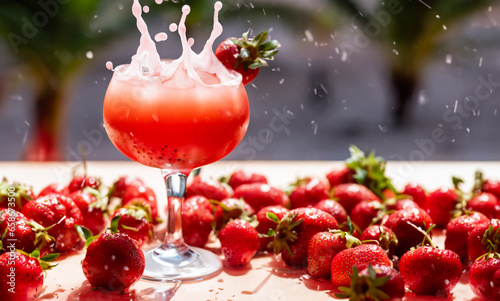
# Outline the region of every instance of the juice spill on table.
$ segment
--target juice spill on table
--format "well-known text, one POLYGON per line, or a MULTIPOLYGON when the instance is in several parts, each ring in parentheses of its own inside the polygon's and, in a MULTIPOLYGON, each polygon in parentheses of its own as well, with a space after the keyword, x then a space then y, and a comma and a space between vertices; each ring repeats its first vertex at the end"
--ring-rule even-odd
MULTIPOLYGON (((202 51, 198 54, 192 50, 193 39, 187 39, 185 20, 191 9, 186 4, 182 9, 182 16, 178 26, 170 26, 170 30, 177 30, 182 44, 182 54, 177 60, 160 60, 155 43, 149 34, 147 26, 142 17, 142 8, 137 0, 134 0, 132 11, 137 20, 137 26, 141 34, 140 44, 130 64, 116 67, 113 78, 109 85, 104 104, 104 123, 110 139, 121 152, 131 159, 146 165, 163 169, 188 170, 220 160, 235 148, 243 137, 248 126, 249 112, 247 95, 241 82, 241 75, 225 68, 216 57, 212 49, 214 41, 222 32, 222 26, 218 20, 218 14, 223 5, 218 1, 214 6, 214 17, 213 30, 202 51)), ((163 41, 168 37, 162 32, 158 37, 163 41)), ((108 62, 107 67, 112 69, 112 64, 108 62)))

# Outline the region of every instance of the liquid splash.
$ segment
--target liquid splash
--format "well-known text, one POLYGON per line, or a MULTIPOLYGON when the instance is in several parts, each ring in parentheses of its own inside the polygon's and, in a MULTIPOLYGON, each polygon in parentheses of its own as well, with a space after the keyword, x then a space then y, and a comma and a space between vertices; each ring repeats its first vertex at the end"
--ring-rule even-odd
MULTIPOLYGON (((241 75, 224 67, 217 58, 213 51, 214 41, 222 34, 223 29, 218 17, 219 13, 222 8, 222 3, 218 0, 214 5, 213 28, 209 37, 200 53, 196 53, 191 49, 195 41, 191 38, 187 38, 185 21, 191 10, 187 4, 182 7, 182 15, 178 24, 173 23, 169 25, 169 30, 173 32, 177 31, 180 37, 182 48, 181 56, 177 59, 173 60, 162 60, 158 53, 155 42, 149 33, 148 27, 142 16, 143 9, 138 0, 134 0, 132 7, 132 12, 137 21, 137 27, 141 35, 139 46, 129 65, 123 65, 113 69, 112 64, 107 63, 107 68, 120 74, 123 79, 136 79, 159 80, 164 85, 179 88, 191 88, 197 85, 211 86, 214 85, 237 85, 241 84, 241 75)), ((168 36, 164 33, 155 36, 156 41, 166 41, 168 36)))

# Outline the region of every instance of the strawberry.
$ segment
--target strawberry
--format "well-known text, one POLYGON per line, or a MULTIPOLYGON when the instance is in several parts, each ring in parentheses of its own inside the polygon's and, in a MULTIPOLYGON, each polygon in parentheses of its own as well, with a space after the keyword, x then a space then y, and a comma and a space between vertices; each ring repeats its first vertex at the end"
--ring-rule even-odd
POLYGON ((350 286, 351 281, 349 275, 351 274, 354 267, 365 266, 370 263, 373 265, 380 265, 392 267, 392 263, 385 252, 380 246, 372 244, 362 244, 355 247, 346 249, 335 255, 331 263, 331 281, 335 288, 350 286))
POLYGON ((407 209, 397 210, 389 215, 383 220, 382 224, 391 229, 398 239, 398 245, 395 251, 395 255, 400 256, 407 252, 412 247, 419 245, 424 240, 424 235, 412 226, 415 226, 425 231, 433 228, 433 222, 429 215, 422 209, 418 208, 407 209))
POLYGON ((233 38, 229 38, 220 43, 216 49, 215 54, 219 60, 227 69, 236 71, 242 75, 242 82, 244 85, 248 84, 254 80, 262 66, 268 66, 266 60, 273 60, 273 56, 278 52, 277 48, 281 46, 276 40, 266 41, 269 32, 266 29, 253 38, 249 38, 250 30, 248 30, 240 39, 233 38))
POLYGON ((220 201, 233 196, 233 191, 231 187, 216 180, 208 179, 204 179, 200 176, 195 176, 191 182, 187 187, 186 192, 186 197, 197 195, 202 195, 209 199, 220 201))
POLYGON ((453 219, 449 222, 446 228, 445 248, 453 251, 458 254, 464 266, 468 266, 468 260, 469 262, 467 243, 469 235, 476 226, 480 224, 489 224, 489 220, 484 214, 477 212, 472 212, 460 216, 453 219))
POLYGON ((211 203, 206 197, 199 195, 195 195, 185 199, 182 204, 182 225, 183 237, 186 244, 198 247, 204 247, 207 242, 212 231, 212 225, 214 217, 211 203))
POLYGON ((333 216, 325 212, 315 208, 308 207, 306 208, 299 208, 293 209, 280 220, 278 225, 274 234, 273 245, 274 253, 281 253, 281 257, 288 266, 297 267, 305 267, 307 264, 307 249, 310 241, 313 235, 319 232, 338 229, 338 224, 333 216))
POLYGON ((355 171, 351 169, 346 166, 344 166, 344 167, 331 170, 326 175, 326 177, 329 183, 330 187, 334 187, 340 184, 352 183, 356 182, 353 176, 355 175, 355 171))
POLYGON ((30 253, 36 249, 37 249, 44 255, 50 253, 50 248, 53 242, 53 238, 47 234, 45 228, 39 224, 33 221, 29 221, 23 214, 14 210, 4 209, 6 210, 0 210, 0 253, 11 251, 15 249, 30 253))
POLYGON ((496 218, 500 218, 500 202, 497 197, 493 194, 488 192, 479 192, 472 197, 466 204, 466 208, 471 211, 475 211, 483 213, 487 218, 491 219, 496 218))
POLYGON ((307 178, 298 179, 295 183, 292 184, 291 191, 289 195, 290 202, 291 208, 308 207, 313 207, 320 201, 329 197, 329 187, 324 183, 320 179, 316 178, 307 177, 307 178))
POLYGON ((333 231, 319 232, 312 236, 307 249, 307 271, 309 275, 318 278, 329 278, 331 271, 331 263, 335 255, 341 251, 361 244, 360 240, 342 230, 331 230, 333 231))
MULTIPOLYGON (((398 193, 393 186, 390 179, 385 174, 386 161, 382 158, 374 155, 376 154, 372 151, 367 156, 365 153, 355 146, 350 146, 349 150, 351 156, 345 161, 346 167, 354 171, 353 177, 356 181, 356 183, 366 186, 371 191, 380 199, 386 199, 388 196, 391 197, 398 193)), ((350 213, 350 207, 345 209, 350 213)), ((372 200, 370 198, 365 200, 372 200)))
POLYGON ((399 270, 403 278, 407 288, 416 295, 432 295, 446 297, 459 281, 462 271, 462 266, 459 255, 450 250, 436 248, 433 246, 426 245, 407 251, 401 258, 399 264, 399 270))
POLYGON ((335 294, 336 297, 341 298, 350 298, 350 300, 377 300, 400 299, 404 297, 405 293, 405 286, 404 281, 400 273, 396 269, 383 265, 377 265, 373 266, 370 262, 366 267, 361 266, 353 267, 353 272, 350 276, 351 280, 350 287, 342 287, 338 288, 344 293, 335 294))
POLYGON ((495 179, 487 178, 486 179, 481 171, 476 171, 475 176, 475 180, 473 190, 473 192, 486 192, 490 193, 494 195, 499 199, 500 199, 500 181, 495 179))
POLYGON ((314 207, 330 214, 335 217, 339 225, 340 229, 347 229, 347 223, 348 215, 346 211, 342 206, 341 204, 334 200, 330 199, 324 199, 317 203, 314 207))
POLYGON ((32 187, 24 184, 16 183, 10 183, 4 179, 0 184, 0 208, 6 208, 13 209, 17 211, 21 211, 24 205, 35 198, 32 187))
POLYGON ((122 198, 124 194, 126 189, 130 186, 137 186, 144 185, 144 182, 140 179, 136 177, 132 176, 121 176, 115 181, 110 189, 109 188, 108 195, 109 197, 113 197, 122 198))
POLYGON ((61 202, 59 199, 59 195, 54 194, 50 194, 36 199, 29 202, 24 206, 21 212, 27 219, 31 219, 35 221, 45 227, 50 227, 47 232, 51 235, 55 237, 57 236, 61 227, 62 227, 63 221, 66 216, 67 209, 61 202))
POLYGON ((83 248, 85 244, 84 240, 82 238, 75 228, 78 224, 74 218, 66 218, 63 223, 58 235, 55 240, 54 248, 56 252, 61 253, 69 253, 73 251, 79 250, 83 248))
POLYGON ((153 237, 151 221, 151 217, 146 208, 134 206, 126 206, 118 209, 114 214, 114 218, 119 218, 117 225, 117 232, 126 234, 136 241, 136 243, 140 246, 149 241, 153 237))
POLYGON ((240 169, 232 173, 229 178, 227 182, 229 186, 233 189, 234 189, 239 186, 244 184, 257 183, 261 183, 268 184, 267 177, 261 174, 240 169))
POLYGON ((423 208, 410 198, 408 198, 403 196, 399 196, 395 198, 388 200, 384 203, 386 207, 386 210, 393 210, 395 211, 403 209, 419 208, 423 208))
POLYGON ((268 218, 268 214, 271 213, 275 215, 277 220, 281 220, 290 210, 280 205, 276 206, 267 206, 258 211, 256 215, 256 219, 258 223, 256 230, 261 234, 260 239, 260 246, 259 250, 264 251, 272 251, 272 245, 273 237, 268 237, 267 235, 270 230, 275 231, 277 224, 275 220, 268 218))
POLYGON ((452 217, 453 212, 460 203, 461 201, 459 193, 454 189, 443 187, 430 193, 427 198, 424 208, 428 213, 432 220, 436 225, 437 228, 444 229, 452 217))
POLYGON ((381 222, 382 215, 386 212, 384 205, 378 200, 371 201, 362 201, 354 206, 351 212, 350 217, 352 222, 362 231, 371 225, 378 224, 381 222))
POLYGON ((411 182, 411 183, 406 184, 403 190, 400 194, 405 195, 407 195, 411 197, 413 201, 421 207, 424 207, 427 199, 427 193, 424 188, 420 185, 416 183, 411 182))
POLYGON ((257 230, 249 223, 243 220, 236 219, 231 221, 217 234, 221 244, 221 250, 228 264, 234 267, 240 267, 245 265, 250 262, 250 261, 259 249, 260 242, 257 230))
POLYGON ((215 230, 218 231, 222 229, 231 219, 243 219, 247 221, 251 222, 256 211, 247 203, 241 198, 240 199, 234 198, 226 198, 219 202, 215 201, 210 201, 215 205, 215 209, 213 217, 215 224, 215 230))
POLYGON ((69 195, 69 191, 68 187, 60 183, 51 183, 46 186, 39 192, 37 196, 38 198, 46 195, 56 193, 56 194, 69 195))
POLYGON ((234 190, 234 198, 241 198, 247 203, 255 210, 258 211, 264 207, 274 205, 280 205, 287 208, 289 207, 290 202, 289 198, 285 192, 279 189, 264 183, 253 183, 241 185, 234 190))
POLYGON ((94 288, 103 288, 112 291, 123 291, 139 280, 145 268, 145 257, 135 240, 126 234, 117 232, 118 218, 115 218, 112 223, 109 230, 96 237, 91 237, 87 239, 87 250, 82 263, 82 269, 85 276, 90 283, 94 288))
POLYGON ((486 256, 475 261, 470 269, 469 278, 470 287, 475 294, 484 300, 500 300, 500 259, 498 253, 491 256, 486 256))
POLYGON ((360 239, 364 243, 373 243, 378 245, 382 247, 387 253, 389 258, 392 259, 395 250, 398 244, 397 238, 393 231, 387 227, 382 225, 373 225, 366 228, 362 233, 360 239))
POLYGON ((107 222, 107 204, 106 199, 102 198, 100 194, 96 189, 88 188, 81 189, 74 192, 69 196, 80 210, 82 214, 82 225, 87 228, 95 235, 101 232, 106 228, 107 222))
POLYGON ((100 179, 96 178, 96 177, 84 175, 85 176, 74 176, 70 181, 67 187, 68 191, 69 194, 87 187, 98 190, 101 184, 100 179))
POLYGON ((355 183, 350 183, 346 184, 339 184, 333 188, 333 199, 337 200, 344 208, 349 215, 353 208, 359 203, 363 201, 370 201, 374 200, 376 201, 380 201, 380 198, 376 196, 373 192, 363 185, 355 183))
POLYGON ((161 219, 158 212, 158 206, 155 192, 149 186, 135 182, 135 184, 126 186, 123 192, 121 200, 121 205, 126 206, 130 205, 142 207, 148 207, 150 212, 153 224, 161 223, 161 219))
POLYGON ((43 280, 44 276, 43 271, 51 269, 55 265, 49 263, 57 258, 57 254, 53 254, 45 256, 40 259, 39 251, 35 251, 30 254, 15 250, 17 251, 8 252, 0 255, 0 300, 17 301, 21 301, 34 300, 41 293, 43 286, 43 280))
POLYGON ((494 253, 500 251, 500 220, 496 219, 491 219, 488 223, 484 223, 476 224, 474 228, 470 233, 467 242, 467 250, 470 260, 474 262, 482 255, 488 253, 494 253))

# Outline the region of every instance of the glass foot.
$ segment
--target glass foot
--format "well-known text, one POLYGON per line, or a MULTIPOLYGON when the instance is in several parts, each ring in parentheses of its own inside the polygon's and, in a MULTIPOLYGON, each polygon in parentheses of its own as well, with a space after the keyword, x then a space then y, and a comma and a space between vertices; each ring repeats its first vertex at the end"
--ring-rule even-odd
POLYGON ((146 266, 141 280, 161 282, 188 281, 197 281, 215 276, 221 272, 222 268, 222 261, 214 254, 207 250, 182 244, 181 246, 176 246, 162 245, 145 253, 146 266))

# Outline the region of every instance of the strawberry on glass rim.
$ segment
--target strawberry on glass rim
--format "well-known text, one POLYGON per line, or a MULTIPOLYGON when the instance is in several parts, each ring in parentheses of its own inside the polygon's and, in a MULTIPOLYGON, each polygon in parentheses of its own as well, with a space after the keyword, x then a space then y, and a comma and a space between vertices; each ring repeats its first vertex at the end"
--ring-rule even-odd
POLYGON ((253 81, 256 77, 261 67, 268 66, 266 60, 273 60, 278 48, 280 47, 280 43, 276 40, 266 41, 268 36, 268 31, 264 30, 251 39, 249 36, 252 30, 249 30, 243 34, 241 38, 228 38, 225 40, 216 48, 215 55, 226 68, 236 71, 242 75, 242 83, 246 85, 253 81))

